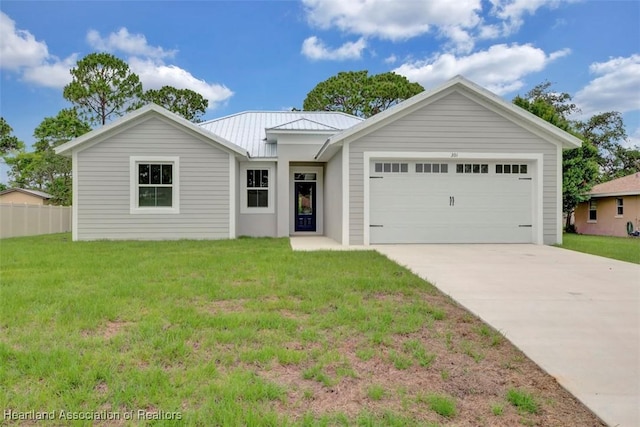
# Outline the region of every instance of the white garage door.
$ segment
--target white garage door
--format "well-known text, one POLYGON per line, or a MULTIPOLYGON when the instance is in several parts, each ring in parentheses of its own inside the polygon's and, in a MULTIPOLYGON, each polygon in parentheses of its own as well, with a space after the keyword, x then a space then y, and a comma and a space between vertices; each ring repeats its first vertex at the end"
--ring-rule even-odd
POLYGON ((469 161, 413 160, 409 161, 387 160, 373 160, 370 165, 370 218, 370 244, 391 243, 528 243, 533 241, 533 197, 532 164, 520 161, 469 161))

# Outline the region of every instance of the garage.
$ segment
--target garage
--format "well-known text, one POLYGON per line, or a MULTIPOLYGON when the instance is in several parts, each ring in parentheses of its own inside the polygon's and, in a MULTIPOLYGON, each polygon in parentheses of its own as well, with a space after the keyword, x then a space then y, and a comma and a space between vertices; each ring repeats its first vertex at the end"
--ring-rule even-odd
POLYGON ((534 243, 534 182, 535 162, 509 159, 483 160, 426 159, 371 159, 369 166, 369 239, 371 244, 401 243, 534 243))

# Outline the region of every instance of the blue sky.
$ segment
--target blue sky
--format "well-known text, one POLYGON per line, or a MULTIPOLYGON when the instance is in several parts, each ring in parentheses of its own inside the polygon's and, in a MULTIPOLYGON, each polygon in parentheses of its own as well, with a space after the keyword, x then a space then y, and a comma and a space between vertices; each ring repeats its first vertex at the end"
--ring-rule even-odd
POLYGON ((69 69, 87 53, 106 50, 127 61, 148 90, 167 84, 196 90, 211 101, 205 119, 247 110, 281 110, 302 106, 305 96, 317 83, 341 71, 368 69, 372 73, 396 71, 428 89, 460 73, 509 100, 548 79, 556 90, 571 93, 585 117, 601 111, 622 111, 631 144, 640 144, 640 1, 486 0, 313 0, 291 1, 44 1, 1 1, 0 8, 0 112, 28 146, 33 142, 32 131, 42 120, 69 106, 62 96, 62 89, 70 80, 69 69))

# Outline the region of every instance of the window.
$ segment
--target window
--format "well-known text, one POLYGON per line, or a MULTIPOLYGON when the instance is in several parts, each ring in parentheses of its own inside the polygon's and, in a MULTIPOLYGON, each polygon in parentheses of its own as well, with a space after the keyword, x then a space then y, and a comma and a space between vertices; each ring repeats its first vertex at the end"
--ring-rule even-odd
POLYGON ((515 164, 511 165, 507 164, 496 164, 495 169, 496 174, 528 174, 528 168, 526 164, 522 165, 515 164))
POLYGON ((247 207, 252 208, 269 208, 269 203, 268 197, 269 193, 269 169, 250 169, 246 171, 247 186, 247 207))
POLYGON ((130 210, 131 214, 142 213, 179 213, 179 187, 178 183, 179 171, 179 157, 142 157, 132 156, 130 160, 130 210))
MULTIPOLYGON (((248 214, 267 213, 275 213, 274 190, 274 170, 273 165, 249 163, 242 163, 240 170, 240 182, 241 186, 240 201, 240 213, 248 214)), ((296 178, 305 179, 311 179, 310 174, 301 174, 296 178)))
POLYGON ((374 168, 375 172, 394 173, 408 173, 408 163, 375 163, 374 168))
POLYGON ((317 174, 315 173, 295 173, 294 176, 294 180, 297 181, 316 181, 317 179, 317 174))
POLYGON ((475 174, 488 174, 488 164, 456 164, 456 173, 475 174))
POLYGON ((597 221, 597 204, 595 200, 590 200, 589 203, 589 221, 597 221))
POLYGON ((623 216, 624 212, 623 198, 617 198, 616 201, 616 210, 617 216, 623 216))
POLYGON ((415 167, 416 173, 448 173, 448 164, 432 163, 416 163, 415 167))
POLYGON ((172 207, 173 183, 173 164, 169 163, 164 164, 148 163, 138 163, 138 207, 172 207))

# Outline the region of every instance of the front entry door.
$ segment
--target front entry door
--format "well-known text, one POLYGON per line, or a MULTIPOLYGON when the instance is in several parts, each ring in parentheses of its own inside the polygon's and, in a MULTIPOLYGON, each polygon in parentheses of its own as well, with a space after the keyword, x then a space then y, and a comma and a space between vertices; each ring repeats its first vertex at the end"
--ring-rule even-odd
POLYGON ((308 232, 316 232, 316 182, 295 182, 295 231, 308 232))

